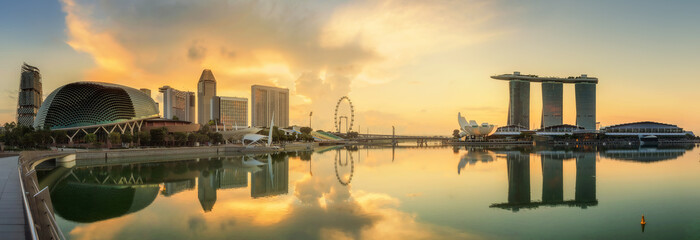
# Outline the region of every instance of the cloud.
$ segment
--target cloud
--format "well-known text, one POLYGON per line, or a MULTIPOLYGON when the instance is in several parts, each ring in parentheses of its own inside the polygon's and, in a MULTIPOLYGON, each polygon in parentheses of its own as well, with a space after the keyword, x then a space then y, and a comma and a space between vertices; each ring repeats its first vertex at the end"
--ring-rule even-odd
POLYGON ((223 0, 181 1, 163 0, 145 1, 129 0, 116 2, 77 0, 62 0, 66 19, 68 43, 74 50, 90 54, 97 66, 84 73, 85 80, 113 82, 140 88, 144 87, 152 89, 167 85, 183 90, 193 91, 203 67, 212 69, 217 79, 218 92, 222 95, 249 96, 250 84, 262 84, 290 88, 290 118, 292 124, 307 123, 308 112, 313 111, 324 118, 315 118, 318 128, 327 129, 332 128, 332 113, 335 102, 342 96, 350 94, 355 83, 372 84, 390 81, 401 73, 397 69, 426 54, 480 41, 493 34, 475 34, 480 23, 493 17, 484 10, 490 5, 480 1, 440 1, 436 2, 383 0, 379 1, 334 2, 309 0, 303 1, 233 1, 223 0))

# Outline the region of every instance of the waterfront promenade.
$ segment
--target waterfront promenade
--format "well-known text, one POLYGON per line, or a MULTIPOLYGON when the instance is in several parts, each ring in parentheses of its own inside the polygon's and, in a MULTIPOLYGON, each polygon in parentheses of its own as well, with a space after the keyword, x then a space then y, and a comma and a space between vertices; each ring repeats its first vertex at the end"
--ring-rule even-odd
POLYGON ((25 239, 25 218, 20 187, 18 172, 18 156, 0 158, 0 239, 25 239))

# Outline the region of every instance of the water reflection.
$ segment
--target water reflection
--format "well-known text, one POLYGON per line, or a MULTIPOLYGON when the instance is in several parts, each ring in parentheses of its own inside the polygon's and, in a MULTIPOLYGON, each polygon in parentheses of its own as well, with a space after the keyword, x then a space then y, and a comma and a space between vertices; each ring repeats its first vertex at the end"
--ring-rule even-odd
MULTIPOLYGON (((619 160, 648 163, 675 159, 681 156, 694 147, 693 145, 681 145, 662 148, 642 148, 638 147, 617 149, 610 148, 602 149, 588 148, 566 149, 547 149, 523 148, 518 151, 494 149, 493 151, 499 154, 505 154, 507 163, 508 185, 508 202, 491 204, 491 208, 500 208, 517 212, 522 208, 537 208, 541 206, 564 206, 586 208, 598 205, 598 200, 596 196, 596 165, 598 152, 603 157, 619 160), (530 154, 538 155, 541 159, 542 175, 542 201, 532 201, 530 190, 530 154), (564 200, 563 192, 563 161, 575 159, 576 163, 576 171, 575 196, 573 200, 564 200)), ((460 160, 460 168, 462 168, 462 162, 473 152, 484 154, 482 149, 477 151, 471 150, 460 160)), ((476 159, 474 156, 469 159, 476 159)))
POLYGON ((347 186, 351 183, 354 172, 354 163, 353 154, 349 151, 345 151, 343 155, 339 149, 338 149, 335 156, 334 165, 336 177, 338 181, 341 185, 347 186), (339 169, 339 164, 341 169, 345 168, 347 169, 349 164, 349 174, 340 174, 339 169), (347 178, 346 180, 342 178, 347 178), (343 159, 345 160, 343 163, 343 159), (340 176, 343 175, 343 177, 340 176))
MULTIPOLYGON (((478 162, 488 163, 493 162, 495 158, 492 154, 492 152, 482 147, 467 147, 467 153, 463 154, 458 165, 457 173, 461 175, 461 171, 465 168, 467 164, 472 165, 478 162)), ((453 151, 459 152, 459 148, 453 148, 453 151)))
POLYGON ((60 168, 44 175, 42 183, 50 186, 53 205, 56 213, 65 219, 77 222, 93 222, 117 217, 138 211, 150 205, 156 198, 158 194, 168 197, 187 191, 193 190, 197 185, 197 197, 204 212, 212 212, 217 200, 217 191, 223 189, 248 188, 248 173, 251 173, 251 198, 269 197, 288 193, 289 171, 288 158, 286 154, 263 155, 268 160, 263 163, 250 156, 199 159, 188 161, 152 164, 135 164, 88 167, 77 167, 72 169, 60 168), (61 179, 53 183, 45 182, 55 178, 61 179), (47 177, 55 175, 61 173, 61 177, 47 177), (162 190, 158 184, 163 184, 162 190))
MULTIPOLYGON (((580 222, 606 221, 612 205, 627 201, 626 196, 610 194, 611 182, 610 167, 640 166, 624 162, 599 160, 605 158, 620 160, 625 156, 635 161, 656 163, 662 159, 671 160, 682 156, 688 148, 561 148, 498 146, 463 147, 435 149, 407 148, 393 145, 392 149, 373 146, 366 148, 329 147, 315 152, 196 159, 188 161, 86 167, 60 168, 40 175, 40 181, 52 185, 47 179, 59 179, 50 187, 57 215, 78 224, 69 223, 65 230, 74 238, 119 239, 148 238, 225 239, 235 236, 242 239, 266 238, 309 239, 369 238, 398 239, 491 238, 541 238, 554 239, 562 237, 533 225, 544 217, 563 217, 563 221, 553 224, 562 229, 574 229, 566 220, 566 211, 540 211, 536 214, 493 214, 495 207, 517 212, 544 207, 571 207, 589 209, 578 215, 589 217, 580 222), (523 223, 513 228, 513 235, 503 234, 498 225, 523 223), (372 156, 365 157, 360 161, 360 152, 372 148, 372 156), (608 204, 598 205, 599 197, 608 204), (425 161, 431 157, 444 161, 425 161), (154 229, 164 229, 168 231, 149 232, 154 229), (571 178, 564 179, 564 169, 571 178), (100 232, 111 229, 112 235, 100 232), (398 161, 390 161, 393 154, 398 161), (462 204, 466 200, 476 204, 462 204), (457 175, 453 170, 457 162, 457 175), (456 215, 456 211, 467 213, 456 215)), ((633 230, 639 233, 636 209, 633 230)))

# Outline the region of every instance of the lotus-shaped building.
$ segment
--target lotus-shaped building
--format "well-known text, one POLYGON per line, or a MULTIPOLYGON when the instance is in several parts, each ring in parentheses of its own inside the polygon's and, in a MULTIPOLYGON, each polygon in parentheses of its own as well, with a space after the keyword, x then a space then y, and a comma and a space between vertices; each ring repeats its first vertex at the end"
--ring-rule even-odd
POLYGON ((458 112, 458 122, 460 126, 460 136, 472 136, 481 137, 490 135, 493 131, 495 127, 494 125, 486 123, 479 124, 474 120, 469 120, 469 122, 458 112))

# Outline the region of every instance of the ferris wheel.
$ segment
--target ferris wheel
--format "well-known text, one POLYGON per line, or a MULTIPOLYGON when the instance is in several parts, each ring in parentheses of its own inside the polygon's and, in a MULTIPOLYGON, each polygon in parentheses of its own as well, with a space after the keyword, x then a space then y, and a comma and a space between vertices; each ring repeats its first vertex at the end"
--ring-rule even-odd
POLYGON ((339 132, 341 131, 341 123, 339 120, 345 119, 347 128, 345 132, 350 132, 352 129, 354 122, 354 108, 351 101, 347 96, 342 96, 338 101, 335 108, 334 118, 335 122, 336 131, 339 132), (350 114, 349 112, 350 118, 348 121, 348 116, 344 115, 339 115, 339 108, 341 104, 345 100, 349 106, 350 114))

